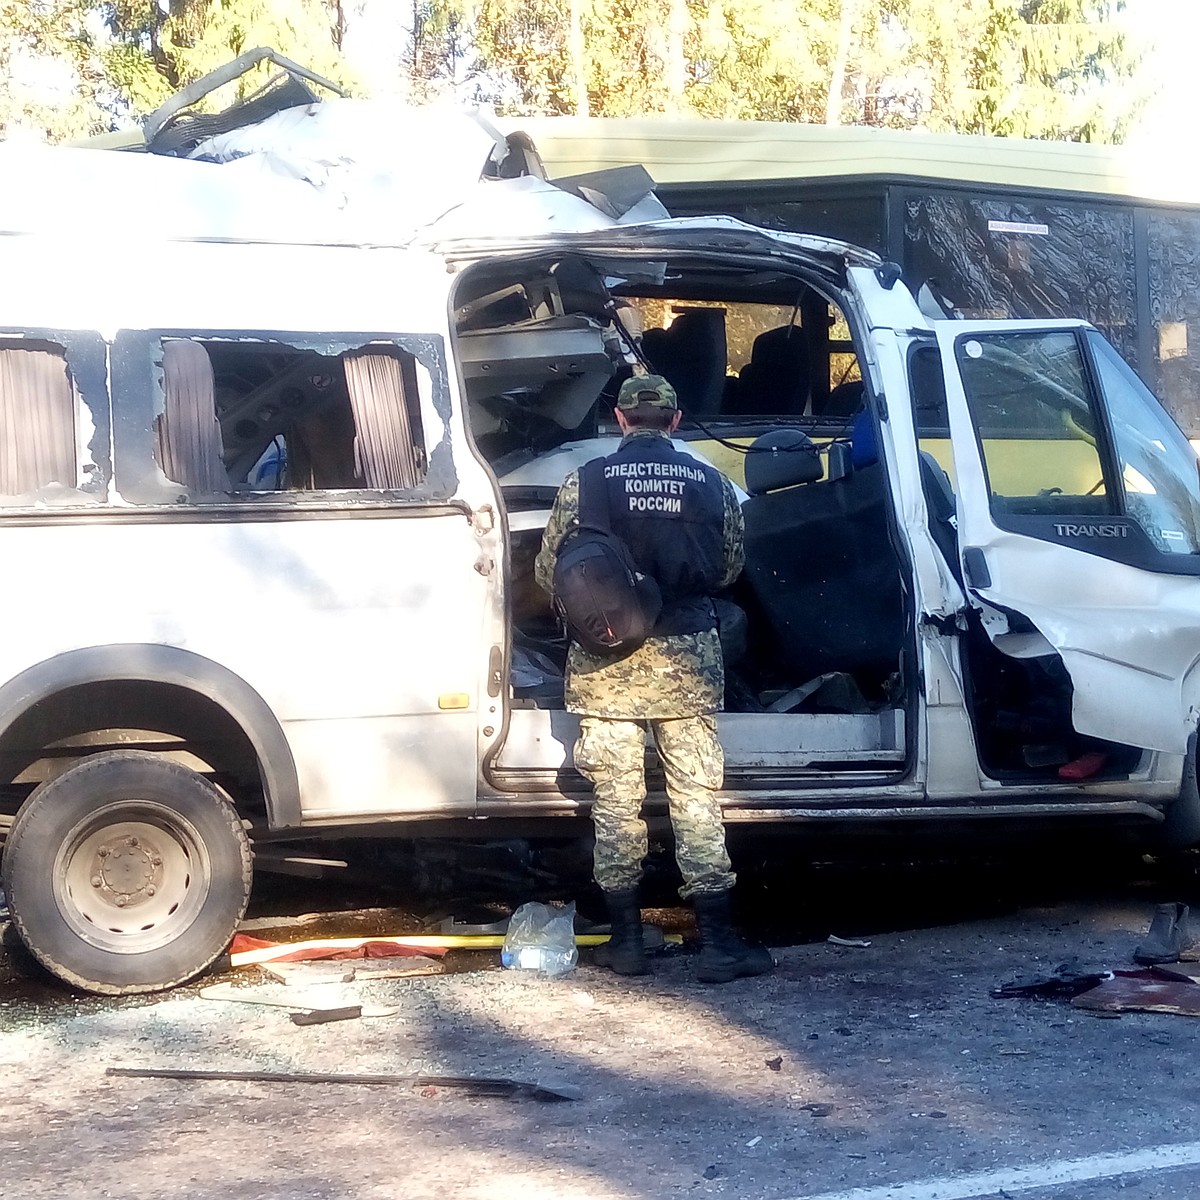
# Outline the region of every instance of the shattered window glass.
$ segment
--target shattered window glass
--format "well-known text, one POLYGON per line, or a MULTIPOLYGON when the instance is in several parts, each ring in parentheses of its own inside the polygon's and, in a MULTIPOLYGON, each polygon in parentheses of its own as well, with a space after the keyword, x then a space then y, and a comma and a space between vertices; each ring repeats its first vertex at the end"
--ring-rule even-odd
POLYGON ((1032 318, 1080 318, 1097 326, 1128 361, 1136 361, 1136 293, 1132 210, 1065 202, 1047 204, 934 193, 911 198, 906 202, 905 253, 907 278, 933 282, 963 317, 985 319, 1032 318))
POLYGON ((1125 497, 1127 513, 1140 524, 1158 550, 1166 554, 1200 554, 1200 466, 1195 452, 1143 383, 1103 339, 1090 335, 1100 386, 1105 396, 1125 497))
POLYGON ((405 490, 418 487, 425 473, 420 407, 421 375, 427 374, 413 356, 389 344, 319 351, 280 343, 179 337, 162 339, 154 366, 158 385, 153 446, 156 463, 167 478, 199 495, 346 489, 405 490))

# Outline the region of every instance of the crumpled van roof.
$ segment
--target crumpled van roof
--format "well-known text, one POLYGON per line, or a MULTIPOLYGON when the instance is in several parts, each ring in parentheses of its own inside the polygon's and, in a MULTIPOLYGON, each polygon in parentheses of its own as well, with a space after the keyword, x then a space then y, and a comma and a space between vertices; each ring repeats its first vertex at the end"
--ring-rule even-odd
POLYGON ((413 108, 390 102, 333 99, 282 110, 261 121, 202 141, 187 157, 132 151, 0 143, 0 174, 17 184, 0 192, 0 235, 40 234, 75 243, 91 240, 134 246, 160 241, 254 242, 287 245, 424 248, 459 257, 485 256, 489 247, 538 249, 617 237, 625 248, 667 251, 684 246, 771 253, 782 250, 820 261, 826 271, 879 263, 877 255, 832 239, 756 230, 728 217, 671 219, 653 193, 653 181, 643 172, 633 180, 644 179, 645 196, 613 208, 598 180, 550 182, 540 176, 540 159, 518 132, 502 133, 481 110, 413 108), (520 156, 519 169, 533 171, 505 179, 504 159, 509 152, 520 156))
POLYGON ((200 144, 189 159, 76 147, 48 147, 0 142, 0 173, 11 184, 0 192, 0 233, 71 233, 104 237, 212 239, 354 245, 410 245, 437 226, 442 237, 461 229, 477 236, 536 233, 552 228, 581 231, 605 228, 618 223, 586 201, 529 174, 512 179, 484 179, 485 167, 505 139, 471 111, 412 110, 380 102, 332 100, 289 110, 200 144))

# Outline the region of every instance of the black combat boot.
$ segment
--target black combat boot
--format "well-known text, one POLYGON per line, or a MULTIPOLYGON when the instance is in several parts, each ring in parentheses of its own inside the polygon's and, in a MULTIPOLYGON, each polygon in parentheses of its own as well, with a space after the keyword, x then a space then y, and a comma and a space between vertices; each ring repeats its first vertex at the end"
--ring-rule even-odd
POLYGON ((701 943, 701 948, 697 969, 697 979, 706 983, 723 983, 742 977, 756 976, 771 971, 776 964, 770 952, 765 947, 746 941, 734 927, 731 908, 731 890, 696 894, 693 899, 701 943))
POLYGON ((1188 927, 1189 907, 1176 902, 1157 906, 1145 941, 1136 948, 1133 955, 1134 961, 1143 965, 1154 965, 1178 962, 1183 952, 1192 949, 1194 942, 1188 927))
POLYGON ((645 950, 637 888, 604 892, 610 921, 611 939, 596 948, 594 961, 620 975, 629 976, 641 976, 649 973, 649 965, 645 950))

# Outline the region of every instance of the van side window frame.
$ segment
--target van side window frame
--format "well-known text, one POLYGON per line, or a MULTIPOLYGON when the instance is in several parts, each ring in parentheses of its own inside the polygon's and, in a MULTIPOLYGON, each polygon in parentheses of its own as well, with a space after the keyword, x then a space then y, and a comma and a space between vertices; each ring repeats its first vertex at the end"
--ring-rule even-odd
MULTIPOLYGON (((327 508, 331 506, 365 508, 444 502, 454 497, 458 484, 451 448, 450 412, 443 339, 436 335, 340 332, 322 335, 310 332, 225 330, 202 328, 118 330, 111 350, 116 488, 125 500, 138 506, 327 508), (417 369, 423 368, 427 386, 415 388, 410 415, 413 455, 418 477, 413 488, 370 488, 358 482, 350 486, 323 486, 283 490, 231 486, 228 491, 211 492, 170 480, 160 465, 161 450, 156 422, 164 414, 164 347, 176 341, 203 344, 225 343, 330 357, 372 349, 400 352, 417 369)), ((405 396, 412 386, 411 373, 402 368, 405 396)))
POLYGON ((74 458, 76 477, 71 483, 59 481, 61 488, 50 498, 43 487, 20 495, 0 496, 0 511, 18 511, 31 508, 44 512, 48 502, 56 510, 64 512, 106 504, 113 477, 109 396, 107 345, 98 332, 37 327, 2 327, 0 331, 0 350, 47 351, 62 355, 76 405, 74 458), (85 413, 90 419, 90 431, 80 425, 79 418, 85 413))

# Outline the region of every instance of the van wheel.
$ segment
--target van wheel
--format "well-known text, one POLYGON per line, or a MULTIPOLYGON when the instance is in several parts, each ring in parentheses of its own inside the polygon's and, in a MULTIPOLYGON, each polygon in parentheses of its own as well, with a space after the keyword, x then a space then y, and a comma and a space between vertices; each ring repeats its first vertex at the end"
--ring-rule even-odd
POLYGON ((120 751, 93 756, 39 787, 23 804, 9 833, 0 874, 15 928, 33 955, 51 972, 86 991, 115 995, 151 992, 180 984, 209 966, 228 946, 249 900, 253 853, 236 812, 206 778, 176 763, 141 751, 120 751))

